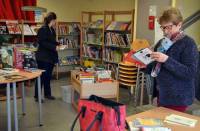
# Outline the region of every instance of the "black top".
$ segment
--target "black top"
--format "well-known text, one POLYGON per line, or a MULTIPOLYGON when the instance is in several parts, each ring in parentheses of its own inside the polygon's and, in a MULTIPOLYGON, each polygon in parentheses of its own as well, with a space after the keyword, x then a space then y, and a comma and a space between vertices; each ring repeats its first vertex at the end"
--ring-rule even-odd
POLYGON ((56 46, 59 44, 56 42, 56 35, 55 30, 51 27, 50 29, 49 26, 45 25, 43 26, 38 30, 38 34, 37 35, 39 47, 38 46, 38 51, 36 53, 36 57, 37 61, 47 62, 50 63, 54 64, 58 62, 58 54, 56 50, 56 46))

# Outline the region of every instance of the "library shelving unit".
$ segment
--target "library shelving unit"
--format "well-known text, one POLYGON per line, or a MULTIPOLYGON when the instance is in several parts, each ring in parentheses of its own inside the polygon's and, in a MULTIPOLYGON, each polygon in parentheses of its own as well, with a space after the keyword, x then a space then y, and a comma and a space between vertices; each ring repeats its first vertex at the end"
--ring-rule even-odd
POLYGON ((58 53, 59 61, 56 65, 55 71, 56 75, 56 79, 60 78, 59 77, 59 73, 64 72, 71 70, 76 67, 80 65, 80 27, 80 22, 57 22, 56 29, 56 38, 59 43, 67 46, 66 49, 62 50, 59 50, 58 53))
MULTIPOLYGON (((0 20, 0 35, 1 39, 5 39, 4 40, 0 42, 7 44, 4 46, 3 44, 3 48, 5 48, 7 46, 8 51, 9 49, 9 56, 11 56, 10 60, 12 60, 12 65, 11 62, 8 64, 5 65, 11 67, 15 65, 13 61, 15 60, 15 57, 19 57, 15 54, 15 46, 12 45, 23 44, 30 44, 35 43, 36 39, 36 25, 40 24, 38 23, 33 21, 17 20, 0 20)), ((6 100, 4 88, 1 88, 0 95, 0 100, 6 100)), ((22 88, 18 88, 18 92, 20 92, 21 92, 20 89, 22 88)), ((22 87, 21 86, 18 82, 18 87, 22 87)), ((30 82, 28 82, 27 84, 29 87, 30 83, 30 82)), ((18 95, 20 98, 21 94, 19 93, 18 95)))
POLYGON ((105 31, 104 36, 103 53, 103 62, 107 69, 108 69, 112 70, 113 74, 113 76, 116 80, 118 78, 117 73, 118 69, 118 65, 122 60, 124 52, 125 53, 129 52, 131 48, 131 44, 133 39, 133 35, 134 17, 134 10, 129 10, 131 11, 104 11, 104 21, 106 21, 106 23, 104 25, 105 31))
POLYGON ((131 47, 131 44, 133 40, 134 15, 134 10, 130 10, 128 11, 108 11, 86 12, 82 12, 81 31, 81 48, 80 52, 81 60, 81 64, 88 66, 92 66, 100 64, 103 64, 106 68, 107 69, 112 70, 113 74, 113 78, 117 79, 117 75, 118 65, 122 60, 123 54, 130 51, 131 47))
POLYGON ((82 13, 81 20, 81 46, 80 52, 81 60, 81 64, 92 66, 102 64, 102 55, 104 39, 104 27, 103 29, 104 21, 104 12, 102 11, 91 12, 87 12, 83 11, 82 13))

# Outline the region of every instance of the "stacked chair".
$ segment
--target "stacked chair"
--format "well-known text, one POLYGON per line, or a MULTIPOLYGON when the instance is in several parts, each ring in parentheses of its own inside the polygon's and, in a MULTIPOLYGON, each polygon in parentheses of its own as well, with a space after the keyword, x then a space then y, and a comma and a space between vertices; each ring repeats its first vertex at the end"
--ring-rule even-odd
MULTIPOLYGON (((142 72, 141 73, 140 68, 137 68, 134 63, 126 62, 128 61, 124 61, 120 63, 119 62, 118 69, 118 76, 119 84, 127 87, 130 88, 130 96, 134 95, 134 103, 136 107, 137 105, 137 100, 140 99, 140 105, 141 107, 143 104, 144 89, 146 86, 147 92, 149 95, 149 101, 151 104, 151 94, 152 94, 149 86, 151 86, 151 82, 149 77, 145 77, 147 76, 142 72), (138 97, 140 96, 140 98, 138 97), (140 92, 140 95, 139 94, 140 92)), ((132 50, 137 51, 143 48, 149 47, 149 43, 145 40, 135 40, 132 44, 132 50)), ((126 57, 126 56, 127 55, 123 56, 126 57)))

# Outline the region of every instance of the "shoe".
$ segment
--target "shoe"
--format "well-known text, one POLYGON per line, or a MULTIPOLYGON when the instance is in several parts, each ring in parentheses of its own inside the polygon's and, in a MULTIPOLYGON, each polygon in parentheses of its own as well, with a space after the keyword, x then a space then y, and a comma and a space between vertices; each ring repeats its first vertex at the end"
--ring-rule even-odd
MULTIPOLYGON (((35 102, 39 102, 37 97, 36 99, 35 97, 35 102)), ((42 98, 41 103, 44 103, 44 100, 42 98)))
POLYGON ((57 99, 53 96, 46 96, 44 97, 50 100, 54 100, 57 99))

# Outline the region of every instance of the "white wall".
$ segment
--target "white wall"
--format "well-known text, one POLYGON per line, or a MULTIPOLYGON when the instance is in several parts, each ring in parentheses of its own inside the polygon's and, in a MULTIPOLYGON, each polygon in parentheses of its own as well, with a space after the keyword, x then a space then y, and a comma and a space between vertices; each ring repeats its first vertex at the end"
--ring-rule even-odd
POLYGON ((149 30, 148 25, 149 8, 150 5, 155 5, 157 8, 157 16, 160 16, 163 10, 166 9, 166 8, 171 6, 171 0, 138 0, 138 4, 137 25, 136 38, 142 39, 146 39, 151 43, 149 44, 154 44, 155 32, 155 30, 149 30))
POLYGON ((80 21, 81 19, 81 11, 95 11, 114 10, 130 10, 134 8, 134 0, 37 0, 37 5, 42 7, 47 8, 48 11, 54 11, 58 16, 58 20, 61 21, 80 21))
MULTIPOLYGON (((200 0, 177 0, 176 4, 176 8, 177 6, 181 11, 184 18, 186 18, 191 15, 196 11, 200 9, 200 0)), ((200 45, 200 19, 199 21, 195 23, 185 30, 186 34, 187 34, 193 38, 196 42, 196 43, 200 45)))

